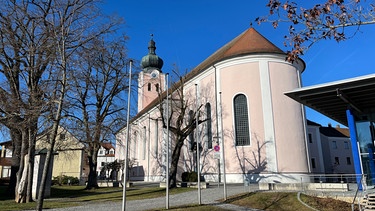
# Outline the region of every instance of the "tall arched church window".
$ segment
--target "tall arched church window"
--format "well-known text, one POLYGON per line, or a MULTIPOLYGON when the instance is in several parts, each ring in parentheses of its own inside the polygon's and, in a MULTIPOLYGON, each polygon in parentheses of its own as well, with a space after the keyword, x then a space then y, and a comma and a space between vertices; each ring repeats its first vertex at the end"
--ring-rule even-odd
POLYGON ((148 91, 151 91, 151 83, 148 83, 148 91))
POLYGON ((247 99, 245 95, 243 94, 239 94, 234 97, 234 103, 233 101, 234 106, 234 110, 235 130, 235 135, 236 141, 235 139, 236 146, 241 146, 250 145, 249 121, 248 114, 248 110, 247 99))
MULTIPOLYGON (((189 139, 190 147, 188 147, 192 150, 190 151, 194 150, 192 148, 195 141, 194 135, 194 131, 189 134, 189 139)), ((191 109, 189 112, 189 123, 193 121, 194 117, 194 113, 191 109)))
POLYGON ((209 149, 212 149, 212 128, 211 111, 211 105, 210 103, 206 103, 205 107, 206 111, 206 120, 207 118, 206 125, 207 126, 206 129, 207 145, 208 150, 209 149))

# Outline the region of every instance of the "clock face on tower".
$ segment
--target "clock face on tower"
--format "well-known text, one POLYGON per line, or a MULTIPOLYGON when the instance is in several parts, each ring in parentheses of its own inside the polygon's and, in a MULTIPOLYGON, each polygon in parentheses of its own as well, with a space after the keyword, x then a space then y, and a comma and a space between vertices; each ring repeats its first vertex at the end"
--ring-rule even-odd
POLYGON ((155 79, 156 77, 157 79, 159 75, 159 71, 157 70, 153 70, 151 73, 151 78, 155 79))

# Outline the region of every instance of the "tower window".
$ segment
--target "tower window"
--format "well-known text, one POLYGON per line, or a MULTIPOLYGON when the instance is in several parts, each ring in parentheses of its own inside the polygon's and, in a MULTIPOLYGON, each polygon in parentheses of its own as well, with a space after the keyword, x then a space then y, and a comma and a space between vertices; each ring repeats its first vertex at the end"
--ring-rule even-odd
POLYGON ((155 84, 156 92, 159 92, 159 84, 155 84))
POLYGON ((151 91, 151 83, 148 83, 148 91, 151 91))
POLYGON ((235 130, 236 146, 239 146, 250 145, 249 121, 248 116, 248 112, 247 99, 245 95, 241 94, 238 95, 234 97, 234 110, 235 130))

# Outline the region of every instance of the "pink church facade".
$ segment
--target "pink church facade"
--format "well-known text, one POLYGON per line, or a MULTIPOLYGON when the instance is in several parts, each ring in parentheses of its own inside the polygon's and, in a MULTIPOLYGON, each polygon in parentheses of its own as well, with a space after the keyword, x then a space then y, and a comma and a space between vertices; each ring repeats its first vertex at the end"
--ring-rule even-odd
MULTIPOLYGON (((284 95, 285 92, 301 87, 300 76, 306 66, 302 60, 292 63, 285 61, 286 54, 252 28, 245 31, 218 50, 195 68, 186 76, 187 80, 184 85, 185 96, 191 103, 191 110, 196 109, 196 105, 201 105, 200 112, 208 121, 201 123, 192 135, 187 138, 181 152, 179 163, 178 179, 183 172, 196 170, 196 160, 195 153, 191 149, 193 144, 196 140, 195 132, 199 134, 198 138, 202 148, 199 167, 206 180, 215 182, 222 181, 225 167, 226 182, 233 183, 241 183, 245 181, 271 183, 275 182, 288 183, 294 183, 308 180, 309 167, 306 146, 305 120, 303 107, 297 102, 284 95)), ((167 131, 162 126, 158 108, 159 102, 156 98, 160 92, 165 90, 166 75, 161 71, 162 63, 155 53, 155 43, 151 39, 149 47, 149 55, 142 59, 143 71, 139 74, 138 105, 138 114, 131 120, 129 146, 129 158, 136 161, 133 169, 130 174, 130 178, 147 181, 163 181, 165 177, 167 131)), ((116 151, 116 159, 123 160, 125 151, 126 127, 117 134, 116 151)), ((169 137, 173 147, 173 136, 169 137)))

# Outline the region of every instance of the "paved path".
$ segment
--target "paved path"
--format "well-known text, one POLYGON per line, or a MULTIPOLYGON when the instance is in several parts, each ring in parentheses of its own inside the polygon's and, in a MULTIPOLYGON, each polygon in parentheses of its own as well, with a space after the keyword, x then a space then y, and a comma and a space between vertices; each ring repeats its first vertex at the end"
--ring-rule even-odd
MULTIPOLYGON (((250 209, 234 205, 226 204, 222 204, 217 201, 224 198, 224 191, 223 186, 218 187, 216 186, 210 186, 209 188, 201 190, 201 204, 208 204, 218 206, 224 209, 229 210, 249 210, 254 211, 257 209, 250 209)), ((166 197, 161 197, 159 198, 148 199, 142 200, 135 200, 127 201, 126 206, 126 210, 134 211, 149 210, 158 209, 162 209, 166 207, 166 197)), ((122 202, 107 202, 106 203, 94 204, 86 204, 82 206, 54 209, 48 209, 54 211, 74 211, 78 210, 83 211, 103 210, 108 211, 118 211, 122 210, 122 202)), ((191 204, 198 204, 198 189, 197 191, 180 193, 181 194, 170 195, 169 200, 169 208, 176 206, 186 205, 191 204)), ((249 190, 249 187, 247 187, 236 185, 227 186, 227 197, 232 196, 238 194, 243 193, 249 190)))

